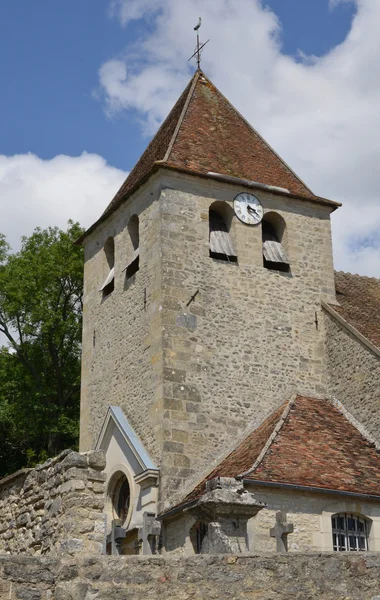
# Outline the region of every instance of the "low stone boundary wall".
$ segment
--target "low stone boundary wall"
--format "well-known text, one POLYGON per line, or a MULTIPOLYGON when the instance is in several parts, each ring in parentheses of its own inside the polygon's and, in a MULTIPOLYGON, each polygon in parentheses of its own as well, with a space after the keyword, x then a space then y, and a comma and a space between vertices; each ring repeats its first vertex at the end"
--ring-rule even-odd
POLYGON ((0 600, 143 600, 159 598, 180 600, 380 600, 380 554, 355 554, 335 553, 319 555, 315 554, 305 555, 288 554, 284 555, 196 556, 191 558, 162 556, 158 557, 94 557, 66 559, 35 557, 0 557, 0 600))
POLYGON ((81 454, 68 449, 56 457, 35 468, 22 470, 0 481, 0 554, 18 555, 24 553, 31 555, 35 554, 72 555, 83 551, 87 554, 102 554, 105 536, 104 499, 104 484, 106 477, 101 471, 105 468, 104 452, 98 451, 81 454))

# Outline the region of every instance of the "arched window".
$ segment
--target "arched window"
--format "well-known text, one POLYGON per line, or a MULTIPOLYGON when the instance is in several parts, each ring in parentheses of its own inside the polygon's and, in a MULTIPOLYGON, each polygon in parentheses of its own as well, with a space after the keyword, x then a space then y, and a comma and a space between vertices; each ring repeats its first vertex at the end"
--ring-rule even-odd
POLYGON ((232 211, 229 206, 221 202, 217 202, 212 204, 209 210, 209 253, 211 258, 221 260, 232 262, 237 262, 237 255, 234 249, 230 235, 230 229, 231 217, 228 213, 232 211))
POLYGON ((106 511, 109 516, 109 525, 110 531, 107 537, 106 554, 123 554, 124 551, 122 547, 125 543, 127 529, 131 516, 131 491, 128 479, 123 471, 117 471, 112 477, 109 483, 106 498, 106 511))
POLYGON ((290 264, 284 245, 285 245, 286 225, 284 219, 276 213, 270 212, 271 213, 266 213, 262 221, 263 264, 265 268, 284 272, 290 272, 290 264))
POLYGON ((370 524, 369 520, 362 516, 349 513, 341 513, 331 516, 332 524, 333 550, 336 551, 368 551, 368 543, 370 524))
POLYGON ((130 239, 131 257, 129 262, 126 268, 126 278, 129 279, 139 270, 139 220, 137 215, 133 215, 130 220, 128 224, 128 228, 130 239))
POLYGON ((115 246, 113 237, 109 237, 106 242, 104 246, 104 251, 107 263, 107 269, 108 271, 107 276, 103 284, 100 289, 103 293, 103 298, 113 292, 114 288, 114 280, 115 272, 114 274, 115 254, 115 246))

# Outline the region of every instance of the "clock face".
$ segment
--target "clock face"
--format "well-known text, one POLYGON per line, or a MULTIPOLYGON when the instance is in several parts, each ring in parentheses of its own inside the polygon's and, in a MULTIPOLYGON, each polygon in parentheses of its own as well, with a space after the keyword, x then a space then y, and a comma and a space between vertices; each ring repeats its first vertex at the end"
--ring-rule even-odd
POLYGON ((261 202, 254 195, 244 192, 239 194, 235 197, 234 204, 234 209, 237 216, 242 222, 248 225, 256 225, 260 223, 263 217, 263 208, 261 202))

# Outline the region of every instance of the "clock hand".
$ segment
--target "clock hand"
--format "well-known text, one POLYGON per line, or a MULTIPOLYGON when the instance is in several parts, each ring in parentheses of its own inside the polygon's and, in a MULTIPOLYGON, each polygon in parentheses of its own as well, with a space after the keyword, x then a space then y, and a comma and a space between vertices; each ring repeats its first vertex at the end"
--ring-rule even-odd
POLYGON ((256 209, 252 207, 249 204, 247 207, 247 211, 251 214, 255 215, 253 216, 259 217, 259 215, 256 209))

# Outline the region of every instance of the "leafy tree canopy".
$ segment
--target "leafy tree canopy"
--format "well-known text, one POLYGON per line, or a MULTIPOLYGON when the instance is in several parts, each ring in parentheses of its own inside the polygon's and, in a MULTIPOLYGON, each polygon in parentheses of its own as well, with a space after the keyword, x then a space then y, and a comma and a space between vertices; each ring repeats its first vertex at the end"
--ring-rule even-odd
POLYGON ((84 231, 77 223, 69 222, 66 232, 53 227, 45 230, 37 228, 31 236, 23 238, 21 250, 12 254, 4 236, 0 234, 0 329, 3 345, 0 349, 0 476, 8 474, 19 468, 32 465, 54 455, 66 447, 77 446, 79 419, 81 319, 83 286, 83 248, 72 244, 84 231))

